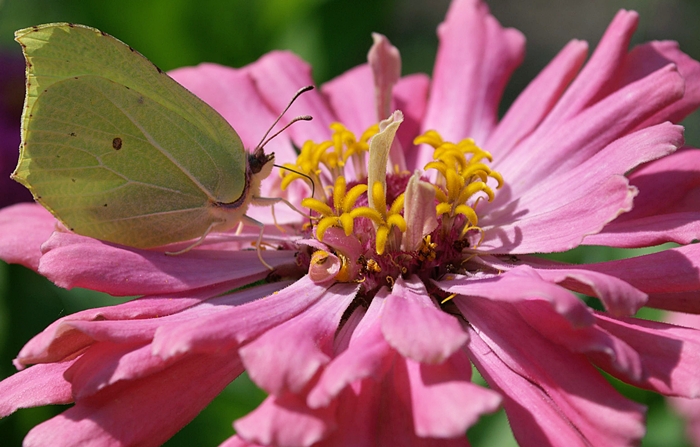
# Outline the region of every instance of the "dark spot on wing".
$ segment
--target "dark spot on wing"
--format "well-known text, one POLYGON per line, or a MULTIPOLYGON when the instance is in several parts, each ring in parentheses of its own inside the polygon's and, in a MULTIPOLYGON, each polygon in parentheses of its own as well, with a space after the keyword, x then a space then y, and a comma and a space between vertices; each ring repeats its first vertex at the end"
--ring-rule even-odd
POLYGON ((136 52, 136 51, 133 47, 129 46, 128 47, 131 52, 136 52))
POLYGON ((159 67, 154 65, 157 70, 159 74, 162 74, 163 72, 159 67))
POLYGON ((112 143, 112 147, 116 150, 120 150, 122 147, 122 139, 119 137, 117 137, 113 139, 112 143))
POLYGON ((107 36, 107 33, 106 33, 102 31, 99 32, 103 35, 101 36, 107 36))
POLYGON ((143 96, 139 96, 137 99, 137 103, 139 104, 143 104, 144 102, 144 98, 143 96))
POLYGON ((76 137, 76 134, 74 132, 70 132, 69 135, 69 136, 76 137))
POLYGON ((71 178, 71 181, 75 183, 76 181, 76 179, 75 178, 71 178))
POLYGON ((106 202, 103 206, 103 207, 107 207, 108 206, 106 202))

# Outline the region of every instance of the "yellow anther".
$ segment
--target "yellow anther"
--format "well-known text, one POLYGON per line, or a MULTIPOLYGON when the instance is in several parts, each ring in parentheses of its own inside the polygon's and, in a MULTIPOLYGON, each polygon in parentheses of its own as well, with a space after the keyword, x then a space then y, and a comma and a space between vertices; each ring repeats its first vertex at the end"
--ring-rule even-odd
POLYGON ((405 195, 406 194, 402 193, 395 199, 389 211, 390 216, 391 215, 398 214, 402 211, 404 207, 405 195))
POLYGON ((489 201, 492 201, 494 197, 494 194, 490 187, 489 187, 483 182, 475 182, 467 185, 461 192, 458 198, 457 202, 461 203, 465 203, 472 196, 478 192, 482 192, 486 193, 489 198, 489 201))
POLYGON ((465 227, 466 228, 476 226, 478 223, 478 218, 476 212, 470 207, 466 205, 460 205, 456 207, 455 206, 454 215, 460 214, 465 216, 470 225, 465 227))
POLYGON ((358 184, 353 187, 346 195, 343 201, 343 210, 347 212, 353 207, 361 195, 367 192, 367 184, 358 184))
POLYGON ((386 197, 383 186, 381 182, 377 181, 372 186, 372 195, 373 199, 374 207, 380 214, 385 215, 386 213, 386 197))
POLYGON ((451 294, 440 302, 443 304, 451 300, 457 296, 457 294, 451 294))
POLYGON ((321 219, 318 223, 316 229, 316 236, 320 242, 323 240, 323 236, 328 228, 335 226, 340 226, 340 219, 336 216, 329 216, 321 219))
MULTIPOLYGON (((353 134, 340 123, 333 123, 330 127, 332 131, 330 140, 319 143, 308 141, 303 144, 295 164, 284 164, 285 167, 309 176, 315 184, 321 184, 320 177, 322 171, 321 167, 324 165, 333 180, 344 175, 344 168, 348 159, 361 154, 369 149, 368 140, 378 132, 378 125, 371 126, 361 136, 358 141, 353 134)), ((299 179, 309 180, 302 175, 281 169, 280 174, 283 178, 281 186, 284 190, 292 181, 299 179)), ((356 167, 359 159, 355 158, 356 167)))
POLYGON ((343 203, 346 193, 346 179, 342 176, 336 177, 336 179, 333 191, 333 200, 334 206, 336 210, 340 210, 344 208, 343 203))
POLYGON ((427 144, 435 148, 441 145, 443 142, 442 138, 439 133, 433 130, 427 130, 424 134, 420 135, 413 140, 415 145, 423 144, 427 144))
POLYGON ((382 255, 385 250, 389 232, 389 227, 384 226, 380 226, 377 230, 376 237, 376 242, 375 250, 378 255, 382 255))
POLYGON ((443 203, 439 203, 436 207, 436 212, 438 216, 440 215, 447 214, 451 214, 452 210, 452 206, 451 204, 446 202, 441 202, 443 203))
POLYGON ((463 215, 466 219, 465 225, 461 229, 462 236, 471 229, 482 230, 477 226, 478 218, 474 208, 485 195, 491 202, 494 198, 494 193, 491 187, 487 185, 489 178, 497 180, 499 189, 504 183, 501 175, 490 168, 483 160, 492 161, 492 155, 479 147, 473 139, 465 139, 456 144, 444 141, 436 131, 429 131, 413 140, 415 144, 430 144, 434 149, 433 160, 425 165, 426 170, 434 169, 439 175, 436 185, 436 198, 438 202, 436 209, 437 215, 452 217, 463 215), (479 191, 483 193, 474 198, 479 191))
POLYGON ((393 228, 395 225, 402 233, 406 231, 407 227, 407 224, 404 218, 399 214, 390 214, 386 220, 386 224, 389 228, 393 228))
POLYGON ((306 198, 301 201, 301 205, 306 208, 310 209, 313 211, 315 211, 323 216, 329 216, 333 214, 332 209, 325 203, 317 199, 313 198, 306 198))
POLYGON ((348 213, 344 213, 339 216, 339 220, 342 227, 344 231, 346 236, 350 236, 353 232, 354 226, 354 220, 352 216, 348 213))
POLYGON ((381 224, 383 220, 382 216, 377 210, 367 207, 359 207, 350 211, 349 213, 353 218, 357 218, 364 217, 370 219, 377 224, 381 224))

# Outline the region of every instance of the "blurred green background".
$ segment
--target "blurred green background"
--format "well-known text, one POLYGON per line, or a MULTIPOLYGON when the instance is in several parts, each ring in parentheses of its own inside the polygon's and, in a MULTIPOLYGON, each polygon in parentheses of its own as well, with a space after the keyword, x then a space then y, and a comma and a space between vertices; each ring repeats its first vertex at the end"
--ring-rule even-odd
MULTIPOLYGON (((290 49, 311 63, 317 83, 321 83, 364 61, 371 42, 370 32, 382 32, 401 50, 404 73, 431 72, 437 44, 435 29, 444 16, 450 1, 400 0, 105 0, 0 0, 0 73, 4 74, 13 67, 6 57, 22 57, 18 47, 11 38, 16 29, 48 22, 65 21, 90 25, 113 35, 134 47, 164 70, 207 61, 236 67, 252 62, 266 52, 275 49, 290 49)), ((504 102, 505 107, 569 39, 577 37, 595 45, 615 12, 621 8, 638 10, 642 16, 635 42, 657 39, 677 39, 684 50, 696 59, 700 59, 700 32, 697 27, 700 2, 693 0, 593 0, 582 2, 575 0, 492 0, 487 2, 502 24, 520 29, 527 37, 527 58, 509 85, 504 102)), ((55 287, 40 276, 18 266, 9 266, 0 262, 0 377, 8 376, 14 372, 11 361, 25 342, 57 318, 85 308, 116 303, 115 299, 85 290, 66 291, 55 287)), ((169 441, 168 446, 216 446, 233 433, 231 421, 253 409, 265 396, 243 377, 227 388, 194 422, 169 441)), ((667 411, 662 397, 621 386, 627 395, 649 406, 649 430, 643 446, 686 446, 682 423, 667 411)), ((0 446, 18 446, 29 428, 64 408, 41 408, 20 411, 0 421, 0 446)), ((486 418, 469 433, 474 446, 504 446, 515 445, 502 412, 486 418)), ((615 250, 587 248, 565 255, 572 262, 591 262, 624 255, 615 250)), ((0 86, 1 100, 17 105, 22 102, 21 82, 0 86)), ((700 118, 697 112, 686 121, 688 144, 700 146, 700 118)))

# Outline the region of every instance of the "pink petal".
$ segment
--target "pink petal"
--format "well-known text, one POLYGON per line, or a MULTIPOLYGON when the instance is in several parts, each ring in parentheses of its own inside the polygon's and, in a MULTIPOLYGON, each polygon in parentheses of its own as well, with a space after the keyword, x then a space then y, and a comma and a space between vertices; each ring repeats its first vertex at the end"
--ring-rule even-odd
POLYGON ((309 409, 304 402, 304 397, 290 393, 285 393, 280 396, 270 396, 255 410, 244 417, 236 421, 234 426, 238 434, 247 441, 263 445, 288 446, 309 446, 326 437, 335 427, 334 408, 309 409))
POLYGON ((584 241, 589 244, 628 247, 652 246, 671 241, 683 244, 687 244, 700 237, 700 209, 696 206, 700 201, 700 151, 695 149, 686 149, 643 166, 630 175, 630 183, 639 189, 639 194, 635 199, 634 208, 606 226, 601 233, 589 236, 584 241))
POLYGON ((575 327, 591 326, 594 322, 594 317, 589 308, 574 295, 565 289, 542 279, 536 271, 528 266, 521 266, 497 276, 480 279, 459 278, 454 280, 436 282, 436 286, 449 293, 455 293, 463 296, 455 298, 455 302, 473 301, 475 297, 480 297, 476 301, 483 299, 490 301, 498 301, 516 303, 529 300, 545 300, 551 304, 554 310, 566 318, 575 327))
MULTIPOLYGON (((256 62, 246 67, 254 80, 260 94, 271 108, 274 113, 280 113, 286 106, 291 98, 300 88, 314 84, 311 74, 311 67, 291 52, 273 51, 263 56, 256 62)), ((298 99, 281 120, 280 124, 285 124, 295 117, 302 115, 312 115, 313 121, 292 126, 287 132, 298 147, 302 146, 305 141, 310 139, 319 142, 327 140, 330 135, 329 126, 335 119, 319 92, 311 91, 303 95, 298 99)))
MULTIPOLYGON (((418 436, 412 426, 414 422, 414 405, 408 392, 410 385, 405 363, 411 361, 405 359, 396 363, 396 367, 391 370, 391 375, 379 383, 371 379, 366 379, 343 392, 338 401, 337 408, 338 427, 329 437, 314 447, 350 447, 372 445, 384 446, 435 447, 466 447, 470 446, 462 430, 456 437, 450 439, 418 436)), ((450 419, 459 419, 464 412, 467 418, 471 417, 470 412, 460 408, 459 415, 452 415, 450 419)), ((423 410, 429 411, 435 407, 431 406, 423 410)), ((441 385, 435 384, 438 389, 441 385)))
POLYGON ((98 339, 129 343, 142 343, 151 339, 156 329, 170 321, 176 321, 182 326, 182 320, 202 318, 202 310, 196 305, 211 297, 225 292, 229 289, 225 283, 217 288, 209 288, 193 292, 171 295, 163 297, 149 297, 135 300, 119 305, 87 310, 61 318, 50 325, 43 331, 30 340, 21 350, 15 363, 18 368, 37 362, 57 362, 73 356, 98 339), (182 312, 192 306, 192 312, 182 312))
POLYGON ((544 118, 548 116, 554 106, 570 83, 574 78, 586 59, 588 46, 586 42, 575 40, 565 46, 559 53, 537 76, 518 97, 508 110, 503 118, 484 144, 484 148, 492 153, 497 159, 504 158, 512 147, 518 144, 521 140, 534 131, 544 118))
POLYGON ((516 304, 516 309, 524 320, 544 337, 567 348, 573 352, 586 354, 590 358, 600 367, 614 374, 628 382, 639 382, 646 377, 640 354, 629 345, 596 325, 582 328, 575 328, 560 315, 553 311, 550 305, 543 301, 532 300, 516 304))
POLYGON ((647 306, 663 309, 694 313, 700 313, 700 284, 698 272, 700 268, 700 245, 692 244, 687 246, 664 250, 657 253, 620 260, 591 264, 586 264, 578 267, 617 277, 648 295, 647 306))
POLYGON ((608 312, 615 316, 632 316, 647 302, 647 295, 616 277, 583 269, 569 268, 559 265, 552 265, 547 268, 537 269, 538 274, 545 280, 560 284, 571 290, 599 298, 608 312))
POLYGON ((393 111, 394 107, 392 103, 392 93, 394 85, 398 82, 401 74, 401 58, 398 49, 392 45, 386 37, 377 33, 373 33, 372 37, 374 42, 368 54, 368 62, 372 70, 374 80, 375 94, 375 108, 377 121, 383 120, 389 117, 393 111))
POLYGON ((652 114, 681 98, 684 90, 684 82, 674 65, 668 65, 642 79, 630 84, 602 99, 569 119, 548 130, 542 126, 515 149, 507 158, 495 160, 493 167, 499 171, 506 179, 518 179, 516 183, 510 183, 513 198, 519 197, 543 179, 559 173, 565 174, 574 169, 616 140, 625 136, 652 114))
POLYGON ((23 441, 26 447, 102 445, 119 446, 131 445, 148 446, 159 446, 173 435, 200 412, 222 389, 243 371, 240 361, 226 357, 209 356, 194 356, 160 372, 142 379, 127 382, 119 386, 109 387, 88 399, 77 402, 75 406, 55 417, 34 427, 23 441))
MULTIPOLYGON (((179 255, 171 256, 159 251, 134 249, 107 243, 69 233, 55 233, 43 248, 45 253, 41 260, 39 272, 60 286, 65 288, 82 287, 115 295, 162 294, 194 289, 228 281, 242 286, 265 278, 270 272, 258 259, 255 251, 226 251, 195 249, 179 255)), ((294 254, 290 251, 266 251, 264 259, 274 267, 294 261, 294 254)))
POLYGON ((636 445, 644 434, 644 407, 619 395, 614 389, 583 356, 575 354, 543 338, 521 319, 510 305, 473 299, 455 301, 473 329, 468 346, 472 360, 490 385, 504 394, 504 406, 516 439, 521 445, 612 446, 636 445))
MULTIPOLYGON (((510 203, 501 207, 508 212, 491 209, 495 206, 487 203, 484 209, 484 215, 480 223, 495 225, 503 225, 513 221, 512 215, 524 214, 526 216, 534 210, 541 212, 557 209, 582 196, 595 194, 598 188, 598 184, 612 177, 620 177, 643 164, 667 156, 683 145, 683 127, 668 123, 664 123, 659 125, 637 131, 614 141, 567 172, 548 175, 519 197, 509 197, 510 203)), ((497 201, 501 193, 497 192, 497 201)))
MULTIPOLYGON (((503 29, 493 17, 489 15, 488 7, 482 2, 470 0, 459 0, 452 3, 445 20, 437 29, 440 42, 433 75, 433 85, 431 89, 429 104, 422 130, 437 129, 445 140, 456 142, 471 136, 483 144, 496 122, 498 102, 508 77, 523 58, 524 38, 517 30, 503 29)), ((423 164, 429 160, 422 160, 423 164)))
MULTIPOLYGON (((430 85, 430 81, 429 77, 423 74, 414 74, 402 77, 394 88, 394 100, 395 108, 402 111, 404 115, 404 120, 397 132, 396 137, 404 151, 404 158, 407 166, 401 168, 411 172, 417 169, 422 169, 423 165, 417 165, 417 161, 419 150, 413 143, 414 138, 419 134, 424 116, 427 107, 428 93, 430 85)), ((391 159, 392 164, 396 164, 395 160, 391 159)))
POLYGON ((335 357, 331 361, 323 371, 318 381, 308 395, 307 402, 312 409, 330 405, 333 399, 339 396, 342 390, 354 383, 370 377, 378 382, 382 380, 394 360, 395 352, 386 341, 381 331, 381 323, 379 316, 386 298, 379 298, 375 297, 361 323, 365 328, 358 328, 353 335, 348 348, 335 357))
POLYGON ((443 363, 435 365, 417 363, 407 359, 406 365, 412 403, 415 432, 419 437, 452 438, 462 436, 468 428, 475 424, 482 414, 494 412, 500 406, 501 396, 495 392, 471 383, 471 364, 464 351, 459 350, 443 363))
POLYGON ((36 271, 39 266, 39 260, 41 256, 41 245, 49 238, 56 228, 56 219, 40 205, 32 203, 22 203, 0 209, 0 258, 8 263, 15 263, 23 265, 36 271))
POLYGON ((27 408, 55 404, 66 404, 73 401, 70 383, 64 379, 63 374, 73 363, 71 360, 66 362, 42 365, 37 365, 16 373, 0 382, 0 417, 8 416, 20 408, 27 408))
POLYGON ((598 325, 628 344, 640 354, 644 367, 648 374, 646 380, 634 385, 666 395, 694 398, 700 397, 700 378, 697 373, 700 368, 700 331, 696 329, 686 328, 653 321, 628 318, 616 319, 601 314, 597 315, 598 325))
POLYGON ((399 276, 396 281, 391 294, 387 297, 381 322, 382 331, 387 342, 403 356, 410 358, 418 362, 434 364, 442 362, 456 352, 467 340, 467 336, 456 319, 438 308, 431 298, 422 282, 415 276, 405 280, 399 276))
MULTIPOLYGON (((377 122, 372 72, 371 68, 367 63, 351 69, 322 85, 321 90, 328 102, 337 120, 350 130, 358 137, 369 127, 377 122)), ((322 138, 327 139, 327 135, 322 138)))
POLYGON ((611 93, 610 87, 625 57, 632 36, 638 24, 638 14, 633 11, 620 10, 606 30, 591 58, 543 123, 542 127, 556 126, 564 121, 573 117, 602 98, 611 93))
POLYGON ((159 329, 153 341, 153 354, 166 358, 188 352, 215 352, 220 349, 231 349, 294 317, 324 297, 344 297, 355 289, 355 284, 336 285, 329 289, 315 284, 307 277, 305 277, 280 290, 287 283, 275 283, 241 291, 237 294, 252 294, 263 299, 257 299, 244 305, 224 309, 207 317, 198 318, 183 324, 164 326, 159 329))
POLYGON ((501 226, 485 227, 485 237, 479 249, 484 251, 494 253, 526 254, 536 252, 556 252, 569 250, 578 246, 586 235, 598 232, 618 215, 631 209, 636 190, 628 186, 627 180, 621 176, 609 178, 594 187, 592 194, 573 198, 564 206, 550 210, 536 211, 521 218, 513 223, 501 226))
POLYGON ((357 289, 344 287, 345 294, 334 293, 329 290, 320 300, 296 316, 269 330, 240 349, 239 353, 252 380, 267 392, 278 396, 287 391, 294 393, 300 392, 314 376, 320 368, 330 360, 332 352, 334 336, 340 324, 340 320, 348 306, 355 297, 357 289))
POLYGON ((151 354, 151 349, 149 345, 141 346, 133 344, 120 344, 105 342, 101 342, 93 345, 73 363, 64 375, 65 379, 71 383, 74 397, 78 401, 92 395, 109 386, 122 381, 138 379, 161 371, 169 365, 161 359, 151 354))
POLYGON ((670 63, 674 63, 685 81, 685 90, 683 98, 662 110, 640 125, 640 127, 656 124, 665 121, 679 123, 688 115, 697 109, 700 104, 700 63, 679 50, 678 42, 666 41, 654 41, 637 46, 628 54, 625 67, 626 71, 625 75, 629 78, 634 79, 670 63))
POLYGON ((622 212, 630 209, 630 197, 622 175, 641 164, 669 154, 682 144, 682 127, 665 123, 641 130, 614 141, 602 150, 565 173, 549 175, 519 197, 509 195, 508 186, 497 194, 496 203, 502 193, 509 202, 498 205, 486 204, 483 209, 484 218, 479 221, 483 228, 496 227, 496 231, 487 232, 484 248, 492 246, 501 253, 506 247, 496 248, 503 238, 507 238, 511 252, 516 249, 518 253, 556 251, 563 250, 579 244, 584 236, 597 232, 622 212), (592 201, 599 200, 607 204, 587 205, 592 201), (582 208, 588 206, 597 211, 592 213, 582 208), (553 217, 563 215, 559 222, 553 217), (573 216, 577 222, 571 221, 573 216))

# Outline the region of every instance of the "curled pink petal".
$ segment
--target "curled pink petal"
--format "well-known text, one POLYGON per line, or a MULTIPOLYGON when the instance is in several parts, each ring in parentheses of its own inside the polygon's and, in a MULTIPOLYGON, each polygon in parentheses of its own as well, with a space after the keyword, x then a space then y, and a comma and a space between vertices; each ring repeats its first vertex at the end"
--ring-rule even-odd
POLYGON ((36 271, 38 268, 41 255, 41 246, 49 238, 56 228, 56 220, 51 214, 38 204, 23 203, 7 207, 0 210, 0 258, 9 263, 15 263, 23 265, 36 271))
POLYGON ((73 364, 72 360, 66 362, 37 365, 19 372, 0 382, 0 417, 6 417, 18 409, 53 404, 65 404, 73 401, 70 384, 63 377, 63 373, 73 364))
POLYGON ((316 373, 320 367, 329 361, 333 342, 333 335, 346 308, 354 297, 353 293, 333 294, 329 292, 317 303, 299 315, 269 330, 259 337, 240 349, 240 354, 251 378, 269 393, 277 395, 288 390, 296 394, 303 389, 316 373))
POLYGON ((423 284, 416 278, 410 278, 406 280, 399 278, 395 283, 393 292, 386 299, 384 314, 382 318, 382 331, 388 343, 404 356, 419 362, 430 363, 440 363, 453 354, 466 342, 467 336, 455 318, 439 311, 433 302, 428 298, 423 284))
POLYGON ((307 447, 324 438, 334 427, 333 418, 333 408, 309 409, 304 403, 303 399, 295 394, 287 393, 278 396, 269 397, 254 411, 243 418, 236 421, 234 425, 237 432, 245 440, 263 445, 292 446, 298 446, 307 447))
POLYGON ((543 280, 530 266, 521 266, 500 276, 481 279, 458 278, 452 281, 444 281, 437 283, 440 288, 450 293, 454 293, 468 297, 481 297, 494 301, 511 302, 515 303, 532 299, 543 299, 549 302, 556 311, 565 317, 576 327, 590 326, 594 321, 594 317, 591 311, 574 295, 562 288, 543 280))

